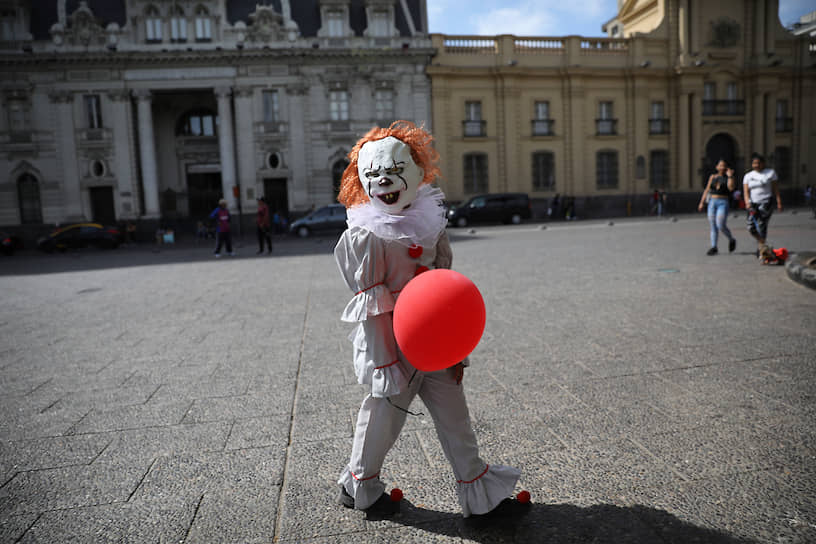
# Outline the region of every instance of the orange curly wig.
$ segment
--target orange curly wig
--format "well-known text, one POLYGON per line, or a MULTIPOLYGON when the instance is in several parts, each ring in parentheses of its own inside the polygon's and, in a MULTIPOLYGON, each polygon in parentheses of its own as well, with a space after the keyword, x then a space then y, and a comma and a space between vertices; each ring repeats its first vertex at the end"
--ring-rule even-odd
POLYGON ((382 139, 392 136, 410 146, 412 159, 424 172, 421 184, 432 183, 440 174, 440 170, 437 164, 439 155, 432 145, 433 137, 422 127, 417 127, 413 122, 401 120, 393 122, 388 128, 374 127, 357 142, 348 154, 349 164, 342 176, 340 189, 337 200, 348 208, 360 205, 369 202, 369 198, 359 178, 358 171, 358 158, 360 150, 365 143, 382 139))

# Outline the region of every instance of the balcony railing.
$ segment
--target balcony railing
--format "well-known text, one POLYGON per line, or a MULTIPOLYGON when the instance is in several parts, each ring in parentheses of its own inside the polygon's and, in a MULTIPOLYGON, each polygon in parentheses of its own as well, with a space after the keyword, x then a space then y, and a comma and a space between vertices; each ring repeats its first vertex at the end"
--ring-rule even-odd
POLYGON ((656 118, 652 119, 649 119, 649 134, 655 135, 664 134, 669 134, 670 130, 670 124, 669 119, 661 118, 656 118))
POLYGON ((793 128, 793 121, 792 117, 781 117, 776 119, 776 133, 783 133, 792 132, 793 128))
POLYGON ((351 130, 350 121, 346 120, 331 120, 330 123, 330 131, 335 133, 342 132, 348 132, 351 130))
POLYGON ((597 135, 613 135, 617 134, 616 126, 617 122, 617 119, 596 119, 596 131, 597 135))
POLYGON ((550 119, 535 119, 531 121, 532 125, 532 136, 554 136, 554 120, 550 119))
POLYGON ((464 137, 482 137, 486 136, 486 121, 480 120, 466 120, 462 122, 463 124, 463 133, 464 137))
POLYGON ((744 115, 745 109, 745 100, 703 100, 702 103, 704 116, 729 116, 744 115))

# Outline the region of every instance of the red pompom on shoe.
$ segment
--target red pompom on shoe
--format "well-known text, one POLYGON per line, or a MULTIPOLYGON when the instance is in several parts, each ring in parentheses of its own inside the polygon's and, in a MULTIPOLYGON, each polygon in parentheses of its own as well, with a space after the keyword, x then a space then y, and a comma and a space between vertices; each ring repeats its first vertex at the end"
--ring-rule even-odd
POLYGON ((402 490, 398 488, 395 488, 391 490, 390 494, 390 498, 392 502, 398 502, 402 500, 404 495, 403 494, 402 490))
POLYGON ((530 492, 526 490, 522 490, 524 491, 519 492, 516 497, 517 501, 522 504, 526 504, 530 502, 531 498, 530 492))
POLYGON ((423 247, 414 244, 408 248, 408 252, 410 257, 417 259, 423 254, 423 247))

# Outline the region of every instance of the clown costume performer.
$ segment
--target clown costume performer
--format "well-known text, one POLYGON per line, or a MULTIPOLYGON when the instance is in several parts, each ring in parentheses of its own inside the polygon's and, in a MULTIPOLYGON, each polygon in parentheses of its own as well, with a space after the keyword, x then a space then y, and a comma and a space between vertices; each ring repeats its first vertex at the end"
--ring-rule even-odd
POLYGON ((386 503, 388 499, 380 473, 385 456, 395 442, 406 419, 407 409, 418 394, 432 416, 442 448, 453 469, 458 497, 464 516, 488 514, 511 496, 520 473, 513 467, 488 464, 481 459, 469 416, 461 380, 466 361, 440 371, 426 372, 416 370, 397 347, 392 325, 392 314, 399 292, 415 275, 431 268, 451 268, 452 254, 446 233, 442 191, 429 185, 438 175, 438 155, 431 145, 432 135, 409 122, 398 121, 389 128, 373 128, 357 143, 349 154, 350 163, 343 175, 338 200, 347 207, 348 227, 335 248, 335 258, 345 282, 354 294, 342 314, 342 321, 358 323, 351 335, 354 368, 359 383, 370 386, 370 392, 363 401, 358 416, 350 460, 339 478, 339 501, 346 506, 364 510, 386 503))

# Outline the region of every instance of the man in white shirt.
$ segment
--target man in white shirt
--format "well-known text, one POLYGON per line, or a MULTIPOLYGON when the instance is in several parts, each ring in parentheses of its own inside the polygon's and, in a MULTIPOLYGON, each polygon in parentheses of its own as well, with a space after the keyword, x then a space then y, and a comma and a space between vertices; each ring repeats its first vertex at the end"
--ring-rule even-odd
POLYGON ((767 233, 768 221, 773 212, 772 197, 776 198, 776 206, 779 211, 783 210, 778 184, 777 174, 773 169, 765 168, 765 159, 755 152, 752 156, 752 170, 745 174, 743 182, 743 191, 746 210, 748 210, 747 225, 749 233, 757 240, 759 248, 765 244, 767 233))

